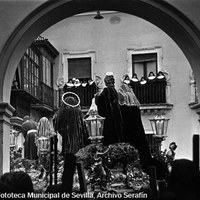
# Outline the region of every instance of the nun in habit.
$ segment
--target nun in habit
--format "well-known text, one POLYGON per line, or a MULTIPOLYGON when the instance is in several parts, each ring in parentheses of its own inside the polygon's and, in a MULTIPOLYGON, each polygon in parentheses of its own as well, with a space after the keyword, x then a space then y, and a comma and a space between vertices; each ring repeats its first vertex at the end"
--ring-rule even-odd
POLYGON ((128 142, 129 143, 137 149, 140 157, 141 165, 145 166, 149 165, 151 161, 151 156, 148 144, 142 122, 141 117, 140 108, 140 104, 130 85, 130 79, 127 73, 122 77, 121 81, 121 85, 118 91, 119 103, 123 119, 123 136, 124 142, 128 142))
POLYGON ((59 110, 58 111, 56 116, 54 120, 54 125, 55 131, 59 133, 62 137, 62 154, 65 155, 66 153, 70 153, 74 154, 78 152, 79 149, 87 145, 87 141, 88 137, 85 125, 83 119, 83 115, 80 106, 80 99, 78 95, 72 92, 67 92, 62 95, 62 104, 59 110))

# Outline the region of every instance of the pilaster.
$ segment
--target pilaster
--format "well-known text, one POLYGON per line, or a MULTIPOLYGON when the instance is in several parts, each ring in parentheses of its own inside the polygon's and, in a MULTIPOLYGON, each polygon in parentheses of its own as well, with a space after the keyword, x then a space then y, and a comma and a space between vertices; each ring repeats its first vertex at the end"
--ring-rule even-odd
POLYGON ((1 102, 0 105, 0 175, 6 172, 9 172, 10 170, 10 119, 15 109, 9 104, 4 102, 1 102))

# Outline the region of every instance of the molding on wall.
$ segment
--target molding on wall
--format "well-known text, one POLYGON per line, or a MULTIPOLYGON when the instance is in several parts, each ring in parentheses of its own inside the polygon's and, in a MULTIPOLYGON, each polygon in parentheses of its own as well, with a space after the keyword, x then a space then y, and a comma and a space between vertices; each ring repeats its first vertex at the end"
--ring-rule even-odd
POLYGON ((172 110, 173 106, 173 104, 165 103, 161 103, 163 104, 143 104, 140 106, 141 114, 144 115, 156 115, 160 113, 165 114, 169 111, 172 110))

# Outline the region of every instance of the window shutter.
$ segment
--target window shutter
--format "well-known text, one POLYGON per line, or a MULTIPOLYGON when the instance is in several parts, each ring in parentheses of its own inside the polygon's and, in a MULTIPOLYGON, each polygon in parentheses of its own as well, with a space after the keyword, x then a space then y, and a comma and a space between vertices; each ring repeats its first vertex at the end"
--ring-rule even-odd
POLYGON ((136 54, 132 55, 132 59, 133 63, 140 62, 145 62, 156 61, 157 59, 157 53, 150 53, 146 54, 140 54, 134 55, 136 54))
POLYGON ((70 79, 75 78, 82 79, 86 79, 91 77, 91 59, 90 57, 88 58, 73 58, 68 59, 68 78, 70 79))

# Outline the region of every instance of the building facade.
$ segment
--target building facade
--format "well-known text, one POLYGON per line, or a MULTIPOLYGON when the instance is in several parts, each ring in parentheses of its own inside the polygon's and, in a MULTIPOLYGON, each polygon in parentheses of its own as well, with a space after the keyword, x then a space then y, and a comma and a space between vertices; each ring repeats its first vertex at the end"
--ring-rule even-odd
MULTIPOLYGON (((134 90, 141 104, 142 119, 146 134, 152 134, 152 130, 149 119, 154 117, 161 112, 166 117, 170 119, 169 122, 166 140, 162 144, 163 150, 168 148, 170 142, 175 141, 178 145, 176 158, 192 158, 192 136, 199 132, 199 127, 198 116, 195 110, 189 106, 198 101, 195 98, 195 91, 192 91, 192 71, 191 67, 180 48, 177 45, 168 35, 158 28, 145 20, 131 15, 118 12, 103 12, 102 10, 101 14, 104 18, 100 20, 94 19, 96 12, 77 15, 63 20, 46 30, 43 34, 46 37, 54 44, 59 51, 61 57, 59 67, 58 80, 64 80, 65 84, 72 78, 71 73, 71 61, 80 61, 79 65, 73 66, 79 73, 84 65, 81 63, 83 58, 91 59, 88 63, 89 75, 94 80, 96 75, 103 80, 107 71, 114 72, 116 83, 116 90, 120 85, 121 78, 126 72, 131 79, 136 73, 140 82, 143 76, 147 81, 150 71, 156 76, 159 71, 163 72, 166 78, 164 85, 164 91, 158 80, 156 85, 151 85, 150 81, 143 85, 139 84, 139 87, 135 86, 134 90)), ((75 78, 83 79, 85 73, 77 74, 74 73, 75 78)))
POLYGON ((19 63, 14 76, 13 80, 13 84, 11 88, 11 97, 10 101, 11 105, 15 108, 15 112, 13 114, 12 121, 16 118, 22 121, 24 116, 29 115, 33 120, 38 121, 42 117, 51 118, 57 108, 57 94, 53 87, 55 66, 55 60, 59 53, 56 49, 48 40, 41 37, 38 37, 30 46, 26 51, 19 63))

